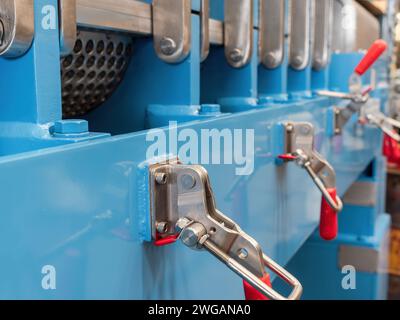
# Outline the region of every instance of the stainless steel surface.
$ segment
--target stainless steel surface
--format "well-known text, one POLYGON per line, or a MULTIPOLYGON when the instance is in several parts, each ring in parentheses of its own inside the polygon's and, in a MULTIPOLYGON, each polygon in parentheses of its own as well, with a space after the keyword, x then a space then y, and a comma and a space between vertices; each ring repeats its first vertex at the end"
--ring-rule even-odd
POLYGON ((168 63, 178 63, 184 60, 189 55, 191 47, 191 0, 171 0, 167 1, 163 0, 153 0, 153 34, 155 51, 159 58, 168 63))
POLYGON ((258 243, 252 238, 242 231, 237 224, 216 209, 215 202, 208 175, 203 167, 194 165, 190 166, 179 164, 177 160, 171 161, 150 166, 150 190, 151 216, 153 228, 153 239, 158 239, 157 221, 168 221, 168 225, 176 225, 160 236, 166 236, 177 233, 184 244, 193 249, 200 249, 205 248, 231 269, 261 292, 271 299, 286 299, 260 280, 265 274, 265 267, 269 268, 294 288, 288 299, 299 299, 302 292, 301 284, 291 275, 273 261, 264 255, 258 243), (168 183, 159 185, 156 181, 156 176, 160 173, 168 174, 168 183))
POLYGON ((248 64, 251 58, 253 47, 253 0, 225 0, 224 5, 225 16, 224 29, 224 35, 225 55, 228 62, 233 68, 240 68, 248 64))
POLYGON ((341 211, 343 207, 343 204, 340 198, 333 199, 327 189, 336 188, 336 174, 333 168, 314 148, 314 128, 312 124, 305 122, 289 122, 285 124, 286 138, 286 147, 285 154, 293 156, 292 161, 296 161, 296 164, 305 169, 325 198, 331 207, 333 209, 337 212, 341 211))
POLYGON ((125 32, 141 35, 152 35, 152 18, 151 5, 143 2, 131 0, 76 0, 77 4, 77 22, 78 26, 105 30, 125 32))
POLYGON ((357 272, 378 273, 388 273, 388 260, 389 235, 387 235, 385 241, 383 241, 381 248, 373 248, 342 245, 339 248, 339 253, 338 266, 341 270, 345 266, 350 266, 354 267, 357 272))
POLYGON ((325 0, 321 1, 315 1, 315 8, 314 31, 313 54, 313 63, 312 63, 314 70, 320 70, 326 67, 330 59, 330 54, 332 38, 333 0, 325 0))
POLYGON ((377 201, 377 184, 373 182, 357 181, 352 185, 346 193, 343 198, 344 203, 346 204, 360 206, 375 206, 377 201))
POLYGON ((372 43, 380 37, 380 26, 378 20, 362 6, 353 0, 335 0, 333 4, 333 29, 332 50, 335 52, 344 52, 342 53, 355 52, 361 50, 368 50, 372 43))
POLYGON ((209 16, 210 18, 210 11, 209 0, 201 0, 201 9, 200 13, 201 27, 201 42, 200 47, 201 53, 200 51, 201 62, 205 61, 209 54, 210 50, 210 26, 209 28, 210 21, 209 16))
POLYGON ((8 58, 15 58, 24 54, 30 48, 34 35, 34 23, 33 0, 0 0, 0 19, 3 31, 2 40, 0 43, 0 56, 8 58))
POLYGON ((63 118, 71 118, 85 114, 94 109, 107 100, 116 89, 122 80, 125 71, 129 63, 132 52, 132 41, 130 37, 122 34, 83 30, 78 30, 77 39, 74 47, 72 53, 61 59, 62 81, 63 118))
POLYGON ((74 47, 76 40, 77 35, 76 10, 76 0, 59 0, 59 9, 60 15, 59 13, 60 37, 60 44, 61 56, 67 55, 71 53, 74 47))
POLYGON ((290 52, 289 51, 290 66, 296 70, 302 70, 308 66, 310 62, 311 49, 312 23, 314 0, 290 0, 290 52))
POLYGON ((260 39, 259 44, 260 48, 260 58, 262 63, 266 68, 273 69, 282 64, 284 56, 285 23, 285 1, 281 0, 260 0, 259 4, 260 6, 260 28, 259 35, 260 39))

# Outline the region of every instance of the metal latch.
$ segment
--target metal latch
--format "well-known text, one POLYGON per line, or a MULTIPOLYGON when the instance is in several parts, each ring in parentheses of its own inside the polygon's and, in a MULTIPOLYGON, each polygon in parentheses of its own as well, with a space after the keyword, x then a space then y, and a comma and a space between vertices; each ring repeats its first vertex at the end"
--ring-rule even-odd
POLYGON ((337 196, 336 187, 336 174, 333 168, 323 156, 318 153, 314 148, 314 128, 312 124, 305 122, 288 122, 284 124, 285 134, 285 154, 278 156, 285 161, 293 161, 302 168, 305 169, 323 195, 321 207, 320 236, 326 240, 332 240, 337 237, 338 229, 338 212, 342 211, 343 205, 341 199, 337 196))
POLYGON ((302 293, 302 287, 298 280, 279 265, 263 253, 258 243, 252 238, 240 229, 236 223, 217 210, 207 171, 202 166, 194 165, 184 165, 175 160, 150 166, 150 178, 152 237, 155 244, 168 244, 179 238, 189 248, 198 250, 205 249, 217 258, 259 292, 272 300, 299 299, 302 293), (275 273, 292 287, 292 291, 288 297, 284 297, 262 281, 266 274, 266 267, 275 273))

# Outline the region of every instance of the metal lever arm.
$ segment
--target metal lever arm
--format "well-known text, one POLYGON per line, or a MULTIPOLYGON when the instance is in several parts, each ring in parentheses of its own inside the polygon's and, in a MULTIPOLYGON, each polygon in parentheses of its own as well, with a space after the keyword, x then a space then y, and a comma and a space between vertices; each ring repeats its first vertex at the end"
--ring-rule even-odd
POLYGON ((196 250, 206 249, 242 278, 250 284, 258 291, 271 299, 299 299, 302 292, 302 287, 298 280, 265 255, 256 241, 240 229, 237 224, 216 209, 214 197, 206 170, 200 166, 186 166, 177 162, 153 165, 150 169, 151 203, 151 209, 153 232, 153 239, 159 241, 160 237, 169 237, 177 234, 186 246, 196 250), (261 280, 266 274, 265 267, 269 268, 293 287, 291 294, 286 298, 275 291, 261 280), (165 228, 156 228, 162 224, 165 228))
POLYGON ((400 122, 395 120, 388 117, 382 113, 378 112, 380 113, 371 114, 367 114, 366 117, 369 122, 375 125, 380 128, 383 132, 393 139, 398 142, 400 142, 400 135, 395 131, 393 127, 398 128, 400 128, 400 122))

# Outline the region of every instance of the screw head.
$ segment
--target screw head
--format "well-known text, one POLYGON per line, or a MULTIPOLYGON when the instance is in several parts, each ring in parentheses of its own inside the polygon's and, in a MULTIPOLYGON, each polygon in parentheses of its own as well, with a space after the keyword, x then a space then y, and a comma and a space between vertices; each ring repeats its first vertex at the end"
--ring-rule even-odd
POLYGON ((83 134, 88 133, 89 129, 88 122, 85 120, 59 120, 61 121, 56 121, 54 124, 54 132, 55 134, 64 135, 70 135, 83 134))
POLYGON ((168 37, 165 37, 161 39, 160 44, 160 48, 163 54, 169 56, 173 55, 175 53, 177 46, 174 40, 168 37))
POLYGON ((194 188, 196 185, 196 180, 192 175, 188 174, 184 174, 181 178, 180 180, 183 188, 186 190, 190 190, 194 188))
POLYGON ((158 172, 155 175, 155 179, 157 183, 157 184, 161 185, 165 185, 168 181, 168 175, 166 173, 158 172))
POLYGON ((293 63, 294 67, 301 67, 303 63, 303 58, 301 56, 297 56, 293 58, 293 63))
POLYGON ((239 49, 235 49, 230 52, 229 56, 232 62, 236 63, 240 62, 243 58, 243 54, 241 50, 239 49))
POLYGON ((271 68, 276 66, 277 62, 277 56, 275 52, 271 52, 267 54, 266 58, 266 62, 269 67, 271 67, 271 68))
POLYGON ((167 232, 169 228, 169 226, 168 222, 157 222, 156 225, 156 229, 158 233, 163 234, 167 232))

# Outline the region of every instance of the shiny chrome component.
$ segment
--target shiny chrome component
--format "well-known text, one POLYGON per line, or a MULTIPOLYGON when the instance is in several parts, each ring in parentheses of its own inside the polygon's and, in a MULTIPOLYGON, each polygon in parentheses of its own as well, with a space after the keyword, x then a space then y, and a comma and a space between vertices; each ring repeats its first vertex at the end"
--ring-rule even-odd
POLYGON ((77 6, 77 22, 78 26, 96 29, 114 31, 124 32, 141 35, 152 35, 152 16, 151 5, 138 1, 130 0, 132 1, 98 0, 76 0, 77 6))
POLYGON ((225 55, 228 62, 233 68, 240 68, 248 64, 251 58, 253 47, 253 0, 225 0, 224 6, 225 14, 224 35, 225 55))
POLYGON ((290 160, 294 160, 300 167, 305 169, 325 198, 331 208, 338 212, 342 210, 343 204, 340 198, 333 199, 328 191, 328 189, 336 188, 336 174, 333 168, 324 157, 314 150, 314 128, 312 124, 304 122, 290 122, 285 124, 286 145, 285 154, 294 157, 290 160))
POLYGON ((333 0, 325 0, 321 1, 315 1, 315 8, 314 31, 313 58, 313 66, 314 70, 320 70, 326 67, 329 61, 330 57, 330 53, 332 37, 332 20, 333 16, 332 12, 333 4, 333 0))
POLYGON ((184 60, 189 55, 191 47, 191 0, 171 0, 167 1, 163 0, 153 0, 153 34, 155 51, 159 58, 168 63, 178 63, 184 60))
POLYGON ((375 125, 379 128, 386 134, 390 137, 398 142, 400 142, 400 135, 393 129, 395 128, 400 129, 400 122, 389 117, 385 115, 381 112, 375 112, 377 113, 372 113, 366 114, 365 118, 367 119, 369 123, 375 125))
POLYGON ((264 254, 256 241, 241 230, 237 224, 216 209, 215 202, 208 175, 203 167, 194 165, 190 166, 179 164, 177 160, 165 163, 157 164, 150 167, 151 214, 153 229, 153 240, 160 239, 156 226, 156 221, 167 221, 169 226, 175 226, 175 229, 171 228, 161 236, 167 237, 177 233, 184 244, 190 248, 199 250, 205 249, 215 256, 229 268, 249 283, 260 292, 269 298, 278 300, 289 299, 299 299, 302 292, 302 287, 298 280, 264 254), (285 281, 294 288, 287 299, 275 291, 260 280, 265 274, 265 267, 269 268, 285 281), (169 175, 168 183, 164 185, 157 184, 155 176, 160 172, 169 175))
POLYGON ((31 45, 34 35, 34 17, 33 0, 0 0, 0 22, 2 31, 2 38, 0 42, 0 56, 8 58, 15 58, 21 56, 27 52, 31 45))
POLYGON ((76 11, 76 0, 59 0, 59 8, 60 16, 59 14, 60 26, 60 44, 61 56, 67 55, 71 53, 74 47, 76 40, 77 36, 76 11))
POLYGON ((313 5, 313 0, 290 0, 290 18, 291 22, 290 35, 290 54, 289 52, 290 66, 296 70, 303 70, 309 65, 311 52, 311 33, 313 5))
POLYGON ((260 58, 263 65, 269 69, 273 69, 282 64, 284 57, 285 22, 285 1, 281 0, 260 0, 260 39, 259 43, 260 49, 260 58))
POLYGON ((84 115, 97 107, 107 100, 116 89, 122 80, 127 67, 130 61, 132 53, 132 39, 128 36, 124 34, 82 30, 78 30, 77 38, 72 53, 61 59, 62 91, 63 113, 63 118, 72 118, 84 115))
POLYGON ((200 52, 201 58, 201 62, 205 61, 209 54, 210 50, 210 29, 209 25, 210 23, 209 16, 210 18, 210 13, 209 0, 201 0, 201 10, 200 14, 201 24, 201 42, 200 46, 201 54, 200 52))

